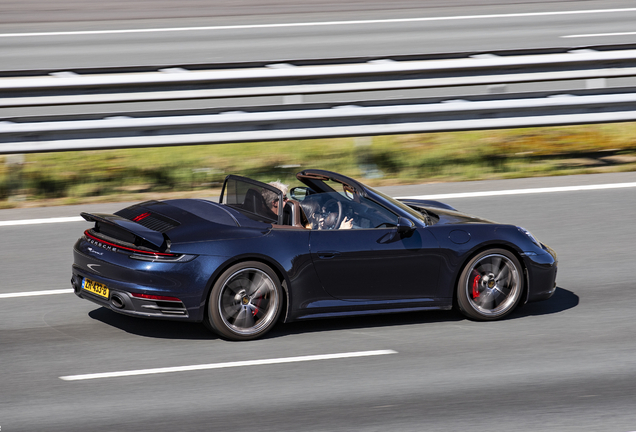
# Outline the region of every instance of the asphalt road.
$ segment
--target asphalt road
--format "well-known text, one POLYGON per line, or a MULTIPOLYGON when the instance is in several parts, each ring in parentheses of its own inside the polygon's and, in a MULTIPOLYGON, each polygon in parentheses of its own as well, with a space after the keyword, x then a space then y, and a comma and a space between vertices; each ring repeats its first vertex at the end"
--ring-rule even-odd
MULTIPOLYGON (((488 218, 522 225, 558 251, 560 263, 557 292, 551 300, 527 305, 502 322, 474 323, 451 311, 280 324, 262 340, 234 344, 217 338, 198 325, 144 320, 123 317, 68 294, 26 297, 0 298, 0 420, 2 431, 222 430, 243 431, 447 431, 451 430, 524 431, 636 431, 636 344, 634 336, 634 264, 636 260, 636 234, 632 228, 636 205, 636 188, 631 188, 446 199, 456 208, 488 218), (395 350, 395 354, 73 381, 63 381, 60 376, 364 351, 395 350)), ((1 294, 69 288, 72 243, 89 224, 80 221, 45 225, 0 226, 1 294)), ((636 173, 614 174, 396 187, 384 189, 397 196, 636 182, 636 173)), ((120 204, 0 211, 0 221, 76 215, 83 210, 114 211, 120 204)))
POLYGON ((247 0, 240 2, 189 0, 177 3, 156 1, 108 2, 69 0, 52 2, 30 0, 22 2, 0 2, 0 70, 41 69, 69 70, 74 68, 133 65, 169 65, 260 60, 276 62, 289 59, 477 51, 482 52, 499 49, 576 46, 636 42, 634 2, 630 0, 577 1, 542 1, 462 0, 424 2, 413 0, 390 2, 375 0, 347 2, 309 1, 300 2, 247 0))

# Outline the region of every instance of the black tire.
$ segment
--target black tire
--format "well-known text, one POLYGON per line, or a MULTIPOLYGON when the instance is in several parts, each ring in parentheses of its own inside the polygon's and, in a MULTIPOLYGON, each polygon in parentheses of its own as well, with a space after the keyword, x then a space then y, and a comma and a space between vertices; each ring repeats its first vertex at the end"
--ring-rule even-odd
POLYGON ((523 270, 515 255, 505 249, 489 249, 478 254, 467 263, 460 276, 457 288, 457 298, 460 311, 467 317, 475 320, 486 321, 499 319, 510 313, 519 303, 523 290, 523 270))
POLYGON ((283 295, 280 282, 274 271, 265 264, 258 262, 243 262, 234 265, 227 269, 215 282, 209 295, 207 321, 206 325, 222 337, 231 340, 249 340, 258 338, 270 330, 275 324, 280 314, 283 302, 283 295))

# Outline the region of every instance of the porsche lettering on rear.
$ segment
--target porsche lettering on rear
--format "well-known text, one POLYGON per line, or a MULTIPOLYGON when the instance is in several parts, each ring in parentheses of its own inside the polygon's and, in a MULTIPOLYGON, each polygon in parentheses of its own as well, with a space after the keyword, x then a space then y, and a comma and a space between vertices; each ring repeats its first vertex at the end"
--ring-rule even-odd
POLYGON ((90 238, 87 238, 88 243, 89 243, 100 248, 107 249, 105 250, 116 252, 117 250, 117 248, 97 241, 90 238))

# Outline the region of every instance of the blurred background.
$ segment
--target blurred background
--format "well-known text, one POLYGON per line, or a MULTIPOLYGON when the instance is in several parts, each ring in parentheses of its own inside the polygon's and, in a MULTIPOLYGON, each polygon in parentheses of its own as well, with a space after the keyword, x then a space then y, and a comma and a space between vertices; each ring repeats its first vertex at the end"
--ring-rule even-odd
POLYGON ((278 142, 230 144, 160 148, 49 153, 5 156, 0 176, 1 208, 39 205, 63 205, 102 202, 130 201, 177 197, 218 197, 225 175, 238 174, 268 182, 276 179, 295 186, 295 174, 303 169, 316 167, 346 174, 375 186, 520 178, 529 177, 634 171, 636 167, 636 125, 631 123, 618 124, 405 135, 278 142))
MULTIPOLYGON (((130 1, 26 1, 0 1, 0 77, 60 76, 86 70, 98 75, 100 68, 173 67, 188 65, 263 62, 279 63, 305 59, 333 59, 421 54, 486 53, 492 50, 539 49, 636 42, 636 37, 627 33, 585 38, 563 38, 592 28, 621 28, 620 19, 629 30, 631 15, 620 11, 632 2, 472 0, 382 2, 374 0, 342 2, 316 1, 130 1), (574 6, 603 10, 599 13, 561 14, 574 6)), ((323 139, 139 149, 23 154, 0 156, 0 208, 146 199, 175 196, 214 196, 224 177, 230 173, 252 176, 260 180, 293 182, 295 172, 312 166, 363 178, 373 186, 626 171, 636 168, 634 123, 610 124, 323 139)), ((195 99, 160 102, 20 107, 0 105, 0 121, 11 122, 45 121, 53 116, 104 116, 166 110, 177 112, 211 109, 238 109, 248 103, 253 107, 286 106, 294 96, 271 97, 195 99)), ((534 86, 472 86, 465 89, 418 89, 387 92, 299 96, 302 104, 449 97, 519 91, 569 91, 587 86, 584 82, 571 80, 534 86)), ((615 86, 625 86, 625 81, 616 80, 615 86)))

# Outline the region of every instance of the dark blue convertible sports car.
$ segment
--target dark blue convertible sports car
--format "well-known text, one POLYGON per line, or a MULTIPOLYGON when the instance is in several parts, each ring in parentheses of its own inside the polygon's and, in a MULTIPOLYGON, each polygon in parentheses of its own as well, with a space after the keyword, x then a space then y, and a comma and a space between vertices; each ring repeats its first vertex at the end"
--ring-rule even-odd
POLYGON ((243 177, 227 176, 218 203, 197 199, 150 201, 128 207, 114 214, 81 214, 88 221, 96 223, 75 243, 71 282, 76 295, 119 313, 141 317, 202 322, 225 339, 246 340, 262 336, 280 320, 284 322, 314 318, 409 311, 451 309, 455 304, 464 315, 475 320, 501 319, 520 304, 549 298, 556 290, 557 254, 522 227, 497 223, 464 214, 441 202, 393 199, 353 179, 332 172, 312 169, 299 172, 296 178, 306 186, 292 188, 289 200, 275 187, 243 177))

